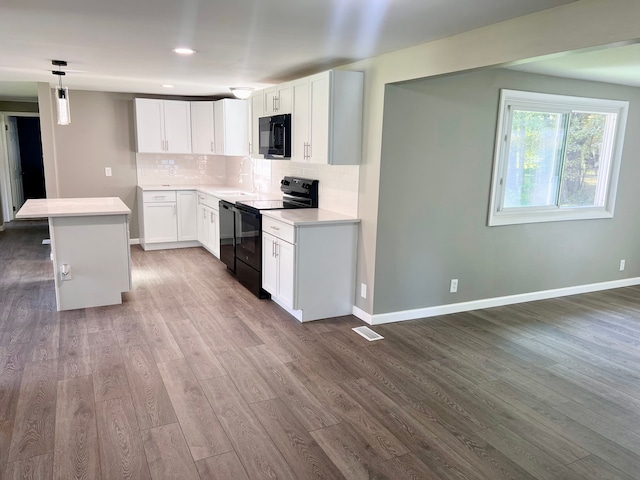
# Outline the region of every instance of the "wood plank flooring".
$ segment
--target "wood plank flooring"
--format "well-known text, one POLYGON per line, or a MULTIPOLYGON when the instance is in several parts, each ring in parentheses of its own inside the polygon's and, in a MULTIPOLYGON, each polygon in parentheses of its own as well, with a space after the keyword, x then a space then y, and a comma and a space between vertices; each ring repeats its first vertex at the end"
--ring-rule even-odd
POLYGON ((132 247, 133 286, 121 305, 56 313, 49 248, 40 242, 49 236, 45 222, 12 223, 0 236, 0 478, 69 479, 286 479, 627 480, 640 478, 640 286, 374 327, 386 339, 370 344, 350 330, 362 323, 350 316, 301 325, 271 302, 258 300, 241 287, 218 260, 199 248, 151 252, 132 247))

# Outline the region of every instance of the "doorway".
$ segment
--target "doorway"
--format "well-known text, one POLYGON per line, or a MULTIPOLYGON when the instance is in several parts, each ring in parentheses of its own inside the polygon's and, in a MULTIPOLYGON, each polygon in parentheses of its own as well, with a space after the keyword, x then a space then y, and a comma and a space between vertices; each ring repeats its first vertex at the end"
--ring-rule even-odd
POLYGON ((5 222, 13 220, 16 213, 27 199, 46 198, 44 170, 39 117, 32 115, 4 114, 4 123, 5 136, 4 140, 6 164, 5 168, 7 180, 4 184, 6 189, 2 198, 3 208, 3 217, 5 222))

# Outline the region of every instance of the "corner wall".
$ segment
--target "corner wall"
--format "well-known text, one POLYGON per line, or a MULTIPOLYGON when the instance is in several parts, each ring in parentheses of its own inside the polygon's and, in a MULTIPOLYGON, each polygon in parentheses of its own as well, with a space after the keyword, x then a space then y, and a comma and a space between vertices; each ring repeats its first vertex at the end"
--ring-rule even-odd
POLYGON ((76 90, 70 92, 71 125, 61 126, 56 124, 53 92, 48 84, 43 83, 38 85, 47 196, 51 198, 90 197, 116 196, 122 199, 132 211, 130 222, 130 238, 138 238, 138 215, 136 197, 137 178, 136 174, 133 94, 96 92, 76 90), (105 167, 112 167, 112 177, 105 177, 105 167))

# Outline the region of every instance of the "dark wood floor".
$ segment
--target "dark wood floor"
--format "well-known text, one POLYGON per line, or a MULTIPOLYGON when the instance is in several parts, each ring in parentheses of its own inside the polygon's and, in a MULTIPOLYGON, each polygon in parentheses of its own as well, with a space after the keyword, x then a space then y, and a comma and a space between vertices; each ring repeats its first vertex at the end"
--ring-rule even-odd
POLYGON ((134 290, 125 295, 124 305, 56 313, 48 246, 40 245, 48 230, 39 222, 12 224, 0 237, 0 471, 9 479, 289 479, 297 478, 354 479, 638 479, 640 470, 640 288, 629 288, 376 327, 386 340, 369 343, 350 330, 361 323, 351 316, 301 325, 269 301, 259 301, 239 286, 218 261, 200 249, 147 252, 132 248, 134 290))

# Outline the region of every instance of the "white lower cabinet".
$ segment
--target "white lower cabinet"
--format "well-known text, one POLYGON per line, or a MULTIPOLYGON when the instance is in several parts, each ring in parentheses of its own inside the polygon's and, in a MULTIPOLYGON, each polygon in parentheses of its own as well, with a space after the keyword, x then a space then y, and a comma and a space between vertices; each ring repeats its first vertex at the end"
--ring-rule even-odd
POLYGON ((197 246, 197 240, 196 193, 192 191, 161 190, 151 191, 138 188, 138 204, 142 206, 139 222, 140 232, 140 244, 146 250, 154 250, 197 246))
POLYGON ((154 203, 144 203, 144 218, 145 226, 144 230, 145 234, 144 241, 147 243, 177 242, 176 202, 154 202, 154 203))
POLYGON ((269 217, 269 213, 264 213, 262 224, 262 287, 272 295, 272 299, 301 322, 352 314, 354 301, 355 289, 355 257, 357 234, 357 223, 319 223, 294 225, 269 217))
POLYGON ((289 308, 294 308, 294 279, 295 247, 294 245, 265 232, 262 239, 263 255, 263 288, 272 295, 272 298, 277 298, 281 303, 289 308))
POLYGON ((192 191, 178 191, 177 194, 177 241, 193 241, 197 240, 197 221, 196 217, 197 211, 197 201, 196 192, 192 191))
POLYGON ((197 222, 198 240, 202 246, 219 259, 220 253, 219 215, 218 199, 210 195, 198 193, 197 218, 197 222))

